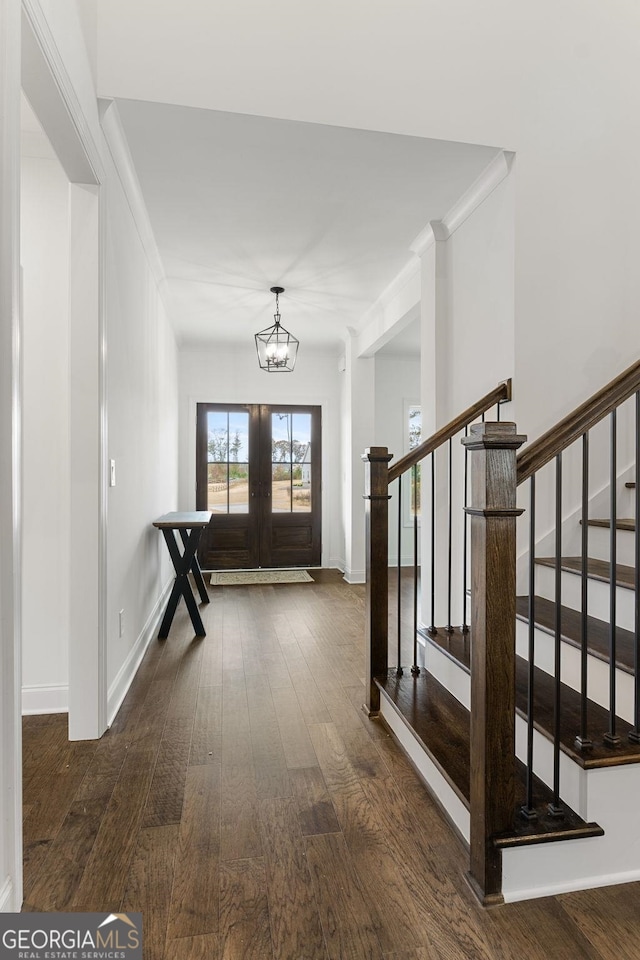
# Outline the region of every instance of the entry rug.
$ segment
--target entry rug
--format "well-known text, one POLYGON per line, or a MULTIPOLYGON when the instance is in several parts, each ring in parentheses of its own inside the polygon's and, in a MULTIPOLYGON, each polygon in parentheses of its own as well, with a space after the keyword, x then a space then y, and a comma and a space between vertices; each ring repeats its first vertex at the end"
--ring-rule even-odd
POLYGON ((258 570, 254 571, 212 572, 210 580, 211 585, 255 585, 313 582, 313 578, 304 570, 258 570))

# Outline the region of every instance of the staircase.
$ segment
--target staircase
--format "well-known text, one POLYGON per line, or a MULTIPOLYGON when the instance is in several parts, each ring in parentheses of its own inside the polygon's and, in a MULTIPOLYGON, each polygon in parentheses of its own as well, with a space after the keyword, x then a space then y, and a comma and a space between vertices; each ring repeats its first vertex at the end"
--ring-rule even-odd
MULTIPOLYGON (((483 502, 471 505, 463 504, 471 518, 471 570, 467 572, 465 523, 465 583, 473 583, 470 626, 464 609, 462 627, 426 627, 415 617, 411 633, 417 634, 420 647, 409 670, 401 665, 399 653, 374 649, 368 660, 378 697, 366 704, 370 714, 380 716, 405 750, 457 830, 470 846, 470 883, 483 903, 491 904, 640 879, 640 827, 635 826, 640 783, 638 636, 639 611, 638 543, 635 518, 639 502, 635 481, 625 480, 635 468, 617 472, 616 417, 633 416, 624 400, 635 395, 636 455, 640 417, 640 364, 636 364, 515 458, 510 479, 512 499, 497 503, 485 463, 509 425, 488 423, 475 427, 468 411, 440 433, 451 443, 463 419, 467 446, 477 450, 482 433, 484 466, 471 463, 474 491, 487 493, 483 502), (589 496, 589 435, 596 422, 612 417, 610 490, 589 496), (536 478, 547 465, 555 479, 556 535, 535 539, 536 478), (562 474, 562 455, 574 444, 583 446, 581 515, 563 516, 563 502, 572 498, 562 474), (515 596, 515 487, 520 484, 518 500, 528 500, 527 516, 517 522, 528 525, 527 592, 515 596), (474 538, 485 548, 484 567, 493 565, 497 550, 511 555, 499 577, 483 575, 474 538), (482 612, 503 609, 510 611, 502 625, 482 612), (580 542, 580 556, 565 555, 562 544, 580 542), (607 500, 612 510, 592 515, 607 500), (555 556, 544 551, 555 537, 555 556), (503 534, 512 516, 512 533, 503 534)), ((423 583, 431 579, 431 610, 424 619, 433 624, 434 591, 430 555, 437 569, 448 562, 451 595, 451 542, 441 552, 423 541, 423 583)), ((370 565, 372 595, 379 590, 383 560, 379 541, 370 565)), ((369 514, 381 509, 384 484, 374 482, 369 514)), ((371 542, 376 542, 376 520, 368 514, 371 542)), ((426 442, 426 455, 433 457, 439 445, 426 442)), ((382 611, 377 600, 386 627, 396 619, 382 611)), ((504 473, 504 451, 494 459, 504 473)), ((435 515, 422 521, 434 531, 435 515)), ((448 510, 455 509, 449 483, 448 510)), ((421 592, 428 611, 429 589, 421 592)), ((478 403, 484 408, 495 392, 478 403)))

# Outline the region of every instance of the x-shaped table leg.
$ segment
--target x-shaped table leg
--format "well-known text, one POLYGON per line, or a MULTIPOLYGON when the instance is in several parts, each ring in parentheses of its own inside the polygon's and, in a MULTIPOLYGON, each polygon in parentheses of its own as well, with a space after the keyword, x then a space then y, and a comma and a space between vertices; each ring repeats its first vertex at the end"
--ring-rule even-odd
MULTIPOLYGON (((209 603, 210 601, 198 561, 197 555, 194 553, 190 569, 193 574, 195 582, 199 592, 202 603, 209 603)), ((188 539, 189 535, 186 529, 180 527, 180 534, 185 550, 187 549, 188 539)), ((197 550, 197 542, 196 547, 197 550)))
POLYGON ((196 557, 196 552, 203 527, 195 527, 189 532, 181 528, 180 533, 185 550, 180 553, 173 529, 166 528, 162 530, 176 573, 176 578, 161 625, 158 636, 161 640, 167 637, 180 597, 184 597, 196 636, 205 636, 206 634, 188 577, 189 571, 193 571, 202 602, 210 602, 196 557))

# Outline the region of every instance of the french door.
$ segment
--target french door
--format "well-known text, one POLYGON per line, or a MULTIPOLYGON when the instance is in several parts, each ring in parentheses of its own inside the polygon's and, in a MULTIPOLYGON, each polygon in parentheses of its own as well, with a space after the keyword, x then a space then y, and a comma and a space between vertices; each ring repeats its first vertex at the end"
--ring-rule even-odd
POLYGON ((204 570, 319 565, 321 558, 321 407, 303 406, 243 404, 198 404, 196 435, 196 509, 212 511, 211 523, 202 533, 199 550, 199 563, 204 570))

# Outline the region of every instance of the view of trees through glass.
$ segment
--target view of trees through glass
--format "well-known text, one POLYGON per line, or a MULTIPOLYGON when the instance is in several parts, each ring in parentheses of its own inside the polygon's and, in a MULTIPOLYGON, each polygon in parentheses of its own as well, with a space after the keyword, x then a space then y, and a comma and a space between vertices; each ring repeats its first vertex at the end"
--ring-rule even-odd
MULTIPOLYGON (((422 441, 422 433, 421 410, 420 405, 410 405, 408 409, 408 446, 410 451, 416 448, 422 441)), ((420 478, 421 466, 419 463, 415 470, 411 470, 410 518, 413 518, 416 514, 420 515, 421 476, 420 478)))
POLYGON ((249 508, 249 413, 242 411, 217 411, 208 413, 207 457, 208 463, 208 509, 213 512, 222 513, 247 513, 249 508))
MULTIPOLYGON (((249 413, 244 411, 216 411, 208 413, 207 432, 208 510, 217 513, 247 513, 249 509, 249 413)), ((311 413, 279 413, 271 414, 271 508, 273 512, 311 512, 311 413)))
POLYGON ((311 512, 311 415, 306 413, 272 413, 272 512, 311 512))

